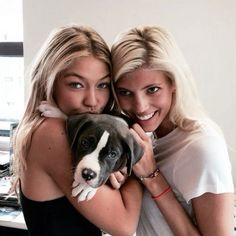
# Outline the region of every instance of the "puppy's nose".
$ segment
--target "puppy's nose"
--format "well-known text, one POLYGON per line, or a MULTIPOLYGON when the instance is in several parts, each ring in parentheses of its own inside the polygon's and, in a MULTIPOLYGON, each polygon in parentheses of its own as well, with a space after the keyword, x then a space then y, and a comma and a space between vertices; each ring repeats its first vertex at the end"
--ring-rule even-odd
POLYGON ((82 171, 82 177, 87 181, 95 178, 97 175, 94 171, 88 168, 84 168, 82 171))

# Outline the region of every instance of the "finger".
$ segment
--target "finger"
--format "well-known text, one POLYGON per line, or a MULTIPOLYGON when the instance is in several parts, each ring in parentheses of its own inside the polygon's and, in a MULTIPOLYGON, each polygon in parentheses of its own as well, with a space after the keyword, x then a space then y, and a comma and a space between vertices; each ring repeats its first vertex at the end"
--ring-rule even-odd
POLYGON ((140 145, 144 148, 145 146, 144 141, 139 135, 133 128, 130 128, 130 131, 132 135, 133 135, 135 139, 138 143, 140 145))
POLYGON ((124 182, 125 177, 125 173, 124 175, 121 171, 118 171, 113 173, 115 176, 118 182, 121 183, 123 180, 124 182))
POLYGON ((128 174, 127 170, 127 166, 124 167, 124 168, 119 171, 124 175, 127 175, 128 174))
POLYGON ((138 133, 136 132, 137 131, 132 128, 130 128, 130 131, 134 137, 137 142, 141 143, 142 140, 138 133))
POLYGON ((149 137, 148 136, 143 129, 139 124, 135 123, 132 127, 140 137, 141 139, 145 140, 149 140, 149 137))
POLYGON ((109 178, 111 184, 114 189, 118 189, 122 186, 121 185, 117 180, 114 174, 111 174, 109 178))

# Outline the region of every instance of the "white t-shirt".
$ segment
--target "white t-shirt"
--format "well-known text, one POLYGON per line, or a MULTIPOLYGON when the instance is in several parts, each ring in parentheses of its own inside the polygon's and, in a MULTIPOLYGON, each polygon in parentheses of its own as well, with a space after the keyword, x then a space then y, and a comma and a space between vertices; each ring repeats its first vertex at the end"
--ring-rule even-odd
MULTIPOLYGON (((233 192, 234 189, 230 163, 226 144, 224 138, 211 125, 205 122, 196 130, 189 132, 177 128, 164 137, 156 140, 156 145, 154 151, 158 166, 172 188, 178 200, 192 218, 193 216, 191 203, 191 199, 200 196, 206 192, 217 193, 233 192)), ((148 191, 145 190, 144 193, 140 218, 136 234, 138 236, 174 236, 154 201, 151 197, 148 191)))

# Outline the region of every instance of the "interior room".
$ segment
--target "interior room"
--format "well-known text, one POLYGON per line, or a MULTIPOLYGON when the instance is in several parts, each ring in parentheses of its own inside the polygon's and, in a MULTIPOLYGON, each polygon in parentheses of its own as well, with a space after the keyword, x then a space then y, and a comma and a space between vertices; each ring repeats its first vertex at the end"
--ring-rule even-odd
MULTIPOLYGON (((110 47, 118 33, 136 25, 157 25, 166 28, 172 33, 184 55, 191 69, 197 84, 200 98, 208 114, 221 128, 227 143, 232 169, 233 179, 236 186, 236 124, 235 120, 236 114, 235 104, 236 98, 236 49, 235 45, 236 31, 236 2, 232 0, 219 1, 203 0, 196 1, 190 0, 175 1, 153 0, 132 0, 126 1, 104 0, 100 1, 92 0, 83 1, 79 0, 43 0, 39 1, 33 0, 15 0, 17 8, 22 13, 19 26, 22 30, 21 42, 16 46, 24 51, 15 56, 21 57, 23 82, 13 88, 1 82, 3 68, 0 60, 0 85, 4 91, 18 93, 17 103, 12 107, 17 110, 6 113, 6 117, 0 116, 1 133, 0 146, 0 151, 8 150, 10 154, 10 135, 13 130, 13 124, 17 123, 23 113, 24 106, 29 94, 29 83, 28 72, 37 52, 52 30, 59 27, 74 23, 93 27, 101 34, 110 47)), ((6 220, 0 215, 0 235, 26 235, 27 229, 20 209, 16 209, 15 215, 19 218, 11 217, 6 220)), ((1 152, 0 158, 6 159, 8 154, 1 152)), ((235 212, 234 236, 236 234, 236 209, 235 212)), ((1 38, 2 43, 8 39, 6 35, 1 38)), ((1 110, 5 110, 5 104, 1 103, 1 110)), ((1 5, 5 0, 0 0, 1 5)))

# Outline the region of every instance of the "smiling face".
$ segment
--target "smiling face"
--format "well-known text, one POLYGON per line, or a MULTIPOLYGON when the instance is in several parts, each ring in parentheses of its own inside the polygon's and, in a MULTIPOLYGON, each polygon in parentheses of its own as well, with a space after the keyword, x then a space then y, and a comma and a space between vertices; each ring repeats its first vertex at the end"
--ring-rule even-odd
POLYGON ((107 104, 109 99, 110 93, 110 78, 109 71, 106 64, 100 60, 92 56, 86 56, 78 59, 64 72, 62 76, 56 79, 54 87, 54 97, 55 101, 58 106, 65 114, 70 115, 89 112, 92 113, 101 113, 104 108, 107 104))
POLYGON ((172 104, 175 87, 163 72, 146 68, 140 68, 132 72, 126 74, 119 79, 115 85, 117 97, 120 105, 121 109, 132 118, 136 122, 147 132, 152 132, 157 129, 167 129, 162 131, 162 133, 166 133, 169 123, 168 116, 172 104))

